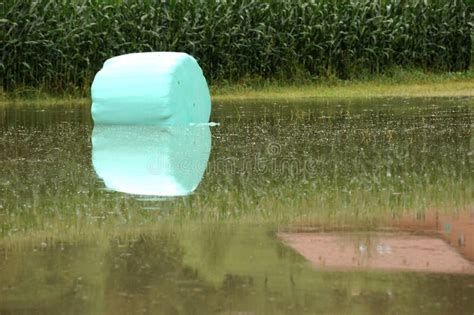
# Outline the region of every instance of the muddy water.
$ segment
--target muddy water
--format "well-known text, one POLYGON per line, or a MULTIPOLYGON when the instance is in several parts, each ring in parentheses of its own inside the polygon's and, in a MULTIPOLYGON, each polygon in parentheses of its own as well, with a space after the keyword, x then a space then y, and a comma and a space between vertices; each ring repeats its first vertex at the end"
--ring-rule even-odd
POLYGON ((398 314, 470 314, 474 313, 473 238, 473 134, 474 102, 470 99, 378 99, 341 101, 258 102, 214 104, 212 120, 220 125, 179 130, 114 128, 105 130, 92 127, 88 108, 71 106, 49 108, 5 106, 0 111, 0 314, 210 314, 398 314))

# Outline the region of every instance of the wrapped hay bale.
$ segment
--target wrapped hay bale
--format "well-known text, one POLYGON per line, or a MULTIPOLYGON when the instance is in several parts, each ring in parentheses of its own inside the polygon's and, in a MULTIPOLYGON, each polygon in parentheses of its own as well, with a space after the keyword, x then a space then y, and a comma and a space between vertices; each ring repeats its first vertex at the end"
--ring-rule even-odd
POLYGON ((166 126, 193 123, 204 123, 209 121, 211 105, 209 90, 201 69, 193 57, 185 53, 167 52, 152 52, 148 53, 136 53, 119 56, 108 59, 95 77, 91 88, 92 100, 92 116, 95 124, 159 125, 166 126))

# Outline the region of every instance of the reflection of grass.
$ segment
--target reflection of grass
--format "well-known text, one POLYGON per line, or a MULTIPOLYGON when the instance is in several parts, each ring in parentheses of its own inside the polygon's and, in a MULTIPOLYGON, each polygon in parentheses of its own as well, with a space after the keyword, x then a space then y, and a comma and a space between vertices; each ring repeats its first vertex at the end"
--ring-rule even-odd
POLYGON ((411 314, 423 302, 425 314, 452 314, 454 309, 472 309, 472 278, 452 275, 370 272, 331 272, 313 269, 301 256, 279 243, 268 226, 220 224, 191 224, 171 226, 156 223, 154 229, 137 228, 100 238, 85 238, 71 242, 50 242, 42 248, 39 243, 27 244, 21 248, 14 246, 0 247, 0 287, 4 289, 0 298, 0 310, 14 312, 40 310, 44 313, 128 314, 150 305, 158 305, 161 312, 168 314, 177 308, 184 313, 208 314, 220 310, 253 310, 257 313, 286 314, 329 313, 373 314, 390 313, 411 314))

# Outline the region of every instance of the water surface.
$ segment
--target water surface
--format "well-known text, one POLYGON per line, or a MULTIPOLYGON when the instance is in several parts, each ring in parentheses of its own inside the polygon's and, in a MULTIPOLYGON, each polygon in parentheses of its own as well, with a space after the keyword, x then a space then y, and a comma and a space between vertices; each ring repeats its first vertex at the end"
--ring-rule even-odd
POLYGON ((337 269, 315 264, 280 240, 279 233, 299 233, 349 235, 355 249, 364 249, 368 235, 407 233, 439 240, 472 266, 474 219, 473 177, 474 141, 473 130, 473 99, 439 99, 380 99, 370 100, 274 102, 230 102, 213 105, 212 121, 220 124, 184 137, 182 131, 131 131, 126 129, 99 131, 93 128, 88 108, 77 106, 44 107, 4 106, 0 111, 0 314, 126 314, 135 313, 190 314, 296 314, 311 313, 344 314, 471 314, 474 310, 474 277, 468 273, 430 270, 337 269), (137 189, 150 174, 161 179, 171 189, 149 190, 150 185, 137 189), (129 133, 142 135, 132 137, 138 141, 126 141, 129 133))

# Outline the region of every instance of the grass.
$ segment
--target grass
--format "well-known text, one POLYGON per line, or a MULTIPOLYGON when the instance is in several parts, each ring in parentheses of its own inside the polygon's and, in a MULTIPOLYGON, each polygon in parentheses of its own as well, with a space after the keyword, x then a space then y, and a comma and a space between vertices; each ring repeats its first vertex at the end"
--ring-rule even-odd
POLYGON ((409 80, 397 82, 393 82, 385 79, 379 79, 363 81, 347 81, 308 83, 297 85, 284 85, 277 83, 269 83, 264 86, 257 87, 242 85, 237 85, 221 88, 218 87, 213 89, 213 100, 217 101, 221 101, 237 99, 288 99, 311 98, 361 98, 384 97, 474 97, 474 79, 472 72, 468 75, 456 75, 437 78, 433 77, 434 81, 428 80, 409 80))
MULTIPOLYGON (((279 81, 262 80, 257 78, 246 79, 234 84, 224 83, 210 86, 213 101, 243 100, 274 99, 283 99, 288 100, 306 98, 363 98, 386 97, 474 97, 474 69, 464 72, 436 74, 412 70, 399 70, 390 75, 381 76, 349 81, 330 78, 316 81, 302 80, 291 83, 279 81)), ((23 88, 11 93, 0 93, 0 107, 11 104, 18 105, 75 105, 79 104, 90 105, 91 101, 89 96, 85 96, 75 92, 56 95, 46 93, 40 89, 33 89, 23 88)))

